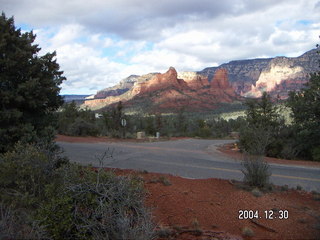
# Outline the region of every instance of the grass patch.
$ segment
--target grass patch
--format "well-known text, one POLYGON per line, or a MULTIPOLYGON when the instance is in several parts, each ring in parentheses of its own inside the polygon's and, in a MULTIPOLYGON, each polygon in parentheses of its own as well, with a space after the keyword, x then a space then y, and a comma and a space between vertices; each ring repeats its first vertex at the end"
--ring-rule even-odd
POLYGON ((168 178, 164 176, 161 176, 157 178, 155 177, 153 177, 150 181, 149 179, 149 183, 161 183, 165 186, 169 186, 172 185, 172 184, 168 178))

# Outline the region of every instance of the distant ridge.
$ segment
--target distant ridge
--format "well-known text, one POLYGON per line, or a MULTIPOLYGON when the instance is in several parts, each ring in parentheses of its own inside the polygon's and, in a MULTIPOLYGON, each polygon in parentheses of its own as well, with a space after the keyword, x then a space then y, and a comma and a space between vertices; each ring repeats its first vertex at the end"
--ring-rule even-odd
POLYGON ((71 94, 67 94, 65 95, 61 95, 63 98, 65 102, 78 101, 84 101, 86 97, 91 96, 89 95, 83 95, 71 94))
POLYGON ((132 75, 122 80, 118 84, 113 87, 104 89, 91 96, 86 98, 84 104, 89 107, 96 110, 111 106, 121 101, 127 106, 147 112, 169 112, 176 111, 182 108, 192 111, 207 111, 217 108, 222 103, 230 103, 241 101, 247 97, 260 97, 263 91, 267 91, 271 96, 283 99, 287 98, 289 91, 300 89, 309 79, 309 74, 314 72, 319 71, 318 64, 319 55, 317 53, 317 49, 313 49, 297 57, 291 58, 287 57, 263 58, 230 61, 217 67, 209 67, 197 72, 178 72, 172 67, 165 73, 151 73, 140 76, 136 75, 132 75))

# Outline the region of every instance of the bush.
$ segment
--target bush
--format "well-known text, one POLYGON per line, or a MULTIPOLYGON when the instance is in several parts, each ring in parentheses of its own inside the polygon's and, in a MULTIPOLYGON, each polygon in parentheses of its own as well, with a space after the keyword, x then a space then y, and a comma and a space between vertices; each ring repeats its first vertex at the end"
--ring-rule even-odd
POLYGON ((97 136, 99 132, 99 131, 96 125, 85 120, 81 118, 77 118, 69 127, 67 131, 68 136, 69 135, 76 136, 97 136))
POLYGON ((271 175, 268 163, 263 160, 263 156, 251 155, 246 154, 244 158, 244 160, 242 164, 243 167, 242 171, 244 175, 244 182, 251 186, 262 188, 267 187, 269 183, 269 178, 271 175))
POLYGON ((94 136, 98 135, 100 129, 102 129, 102 125, 98 127, 98 125, 96 121, 94 112, 88 109, 80 109, 74 101, 73 102, 64 104, 64 105, 61 109, 61 111, 56 113, 58 121, 58 133, 75 136, 94 136))
POLYGON ((53 146, 50 146, 38 144, 23 144, 19 142, 15 145, 14 150, 6 153, 0 156, 0 188, 1 190, 0 195, 3 200, 14 205, 29 206, 34 206, 38 204, 38 202, 44 198, 44 193, 45 185, 51 182, 55 174, 55 170, 63 164, 67 162, 67 160, 58 156, 58 149, 53 146))
POLYGON ((211 130, 209 129, 211 128, 205 127, 201 128, 200 128, 198 132, 198 136, 202 138, 207 138, 211 136, 212 134, 211 130))
POLYGON ((264 155, 266 150, 266 148, 270 141, 270 131, 267 129, 260 127, 250 126, 252 127, 246 127, 241 129, 239 139, 239 146, 241 150, 247 153, 255 155, 264 155))
POLYGON ((8 206, 0 202, 0 239, 49 239, 45 232, 43 228, 38 225, 37 222, 32 221, 31 215, 27 212, 22 210, 15 210, 8 206))
POLYGON ((313 148, 312 153, 312 159, 315 161, 320 161, 320 146, 313 148))
POLYGON ((60 170, 61 178, 62 179, 47 188, 48 202, 44 203, 38 213, 38 218, 42 224, 55 239, 152 239, 154 226, 151 220, 151 216, 148 211, 144 206, 144 194, 142 182, 134 178, 120 176, 116 176, 112 173, 99 170, 98 173, 75 165, 70 165, 60 170), (60 186, 58 190, 56 186, 60 186))

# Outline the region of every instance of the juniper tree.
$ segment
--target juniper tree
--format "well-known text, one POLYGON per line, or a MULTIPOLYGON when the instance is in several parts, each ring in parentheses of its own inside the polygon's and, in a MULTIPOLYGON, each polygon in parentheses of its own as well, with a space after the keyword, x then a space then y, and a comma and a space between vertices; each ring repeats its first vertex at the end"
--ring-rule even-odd
POLYGON ((53 139, 53 126, 55 122, 53 114, 63 103, 61 96, 59 96, 60 89, 59 85, 66 79, 62 76, 63 72, 59 70, 59 65, 56 61, 56 52, 48 53, 42 56, 38 55, 40 49, 38 45, 34 43, 36 36, 32 31, 23 33, 15 27, 13 17, 7 18, 3 12, 0 17, 0 152, 4 152, 10 150, 17 141, 24 141, 31 142, 36 141, 41 138, 45 138, 49 141, 53 139))
MULTIPOLYGON (((296 139, 298 147, 300 152, 300 156, 306 158, 315 160, 320 162, 320 72, 310 74, 310 79, 300 91, 293 91, 289 93, 289 98, 286 104, 291 108, 294 121, 293 127, 295 127, 296 139)), ((320 45, 317 45, 318 50, 320 45)))

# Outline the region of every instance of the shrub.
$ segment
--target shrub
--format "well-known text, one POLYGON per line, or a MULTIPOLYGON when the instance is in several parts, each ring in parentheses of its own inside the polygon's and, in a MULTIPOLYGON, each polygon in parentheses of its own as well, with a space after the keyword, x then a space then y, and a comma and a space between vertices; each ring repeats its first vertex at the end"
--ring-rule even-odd
POLYGON ((148 182, 153 183, 161 183, 165 186, 169 186, 172 185, 172 184, 168 178, 164 176, 161 176, 157 178, 155 177, 154 177, 148 182))
POLYGON ((320 146, 316 146, 318 147, 313 148, 312 153, 312 159, 315 161, 320 161, 320 146))
POLYGON ((0 239, 49 239, 46 233, 43 228, 39 226, 37 222, 32 221, 31 215, 28 212, 21 209, 15 210, 8 206, 3 203, 0 203, 0 239))
POLYGON ((198 132, 198 136, 202 138, 209 138, 212 134, 211 130, 209 129, 211 128, 205 127, 201 128, 200 128, 198 132))
POLYGON ((250 126, 252 127, 246 127, 241 129, 239 139, 239 145, 240 149, 249 154, 258 155, 264 155, 267 146, 270 142, 270 129, 266 129, 261 127, 250 126))
POLYGON ((142 184, 137 178, 133 178, 121 176, 115 176, 112 172, 98 171, 98 173, 75 165, 70 165, 60 170, 61 180, 55 183, 47 188, 48 202, 44 203, 38 213, 38 218, 42 224, 55 239, 150 239, 153 235, 153 230, 154 226, 151 220, 151 215, 144 205, 144 193, 142 184), (58 190, 56 186, 60 186, 58 190))
POLYGON ((76 136, 97 136, 99 132, 99 131, 96 125, 87 121, 86 120, 81 118, 77 118, 69 127, 67 131, 68 136, 69 135, 76 136))
POLYGON ((270 172, 268 163, 263 160, 263 156, 251 155, 245 154, 244 156, 244 160, 242 164, 243 168, 242 171, 244 175, 244 182, 251 186, 256 186, 254 187, 262 188, 266 187, 269 183, 269 178, 271 174, 270 172))
POLYGON ((254 188, 251 192, 255 197, 260 197, 264 194, 257 188, 254 188))
POLYGON ((58 149, 52 146, 48 146, 37 144, 23 144, 19 142, 15 146, 13 150, 2 155, 0 155, 0 188, 1 190, 0 195, 2 199, 14 205, 24 206, 37 205, 39 201, 44 198, 45 185, 51 182, 57 168, 66 162, 66 159, 58 157, 58 149))

